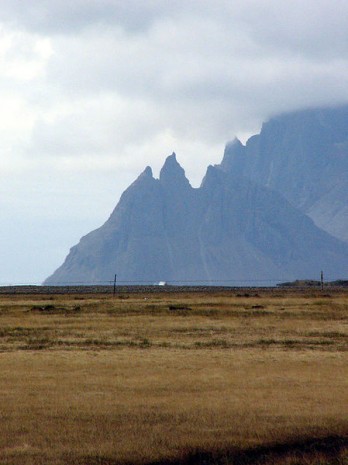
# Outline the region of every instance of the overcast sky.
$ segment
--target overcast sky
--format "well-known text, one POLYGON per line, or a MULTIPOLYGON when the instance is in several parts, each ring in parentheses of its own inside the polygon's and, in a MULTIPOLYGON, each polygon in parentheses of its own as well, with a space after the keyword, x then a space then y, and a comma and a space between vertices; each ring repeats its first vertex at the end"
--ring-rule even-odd
POLYGON ((225 143, 237 136, 243 140, 260 130, 262 122, 277 113, 312 106, 331 105, 348 101, 348 1, 342 0, 122 0, 1 0, 0 25, 0 283, 40 283, 60 265, 71 247, 84 235, 102 224, 108 217, 124 189, 150 164, 157 176, 166 156, 175 151, 192 184, 198 186, 208 164, 220 163, 225 143))

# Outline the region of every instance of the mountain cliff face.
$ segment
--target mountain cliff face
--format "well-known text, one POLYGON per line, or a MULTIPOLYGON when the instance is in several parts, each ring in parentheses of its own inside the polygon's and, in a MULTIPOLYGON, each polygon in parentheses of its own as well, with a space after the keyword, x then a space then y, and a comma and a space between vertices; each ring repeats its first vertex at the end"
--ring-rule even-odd
MULTIPOLYGON (((104 225, 83 237, 77 245, 72 248, 63 265, 46 280, 44 284, 52 284, 101 281, 111 281, 116 272, 120 283, 152 283, 163 281, 187 284, 206 282, 213 284, 240 285, 259 285, 272 284, 275 280, 316 279, 323 268, 327 279, 336 279, 346 277, 348 270, 348 244, 336 239, 317 227, 311 219, 301 211, 314 206, 317 201, 304 184, 309 180, 314 185, 311 173, 300 173, 302 190, 300 195, 291 197, 288 175, 282 172, 281 165, 276 158, 276 151, 270 153, 273 139, 277 139, 275 133, 270 131, 273 135, 266 143, 258 141, 264 136, 257 136, 245 147, 237 141, 227 146, 221 166, 209 166, 200 188, 192 188, 174 154, 167 158, 158 179, 153 178, 151 168, 147 167, 134 183, 124 192, 118 204, 104 225), (261 163, 260 145, 269 159, 261 163), (276 178, 282 175, 284 192, 280 193, 282 183, 276 178), (250 153, 249 145, 255 147, 250 153), (296 201, 301 207, 295 207, 296 201)), ((324 160, 310 160, 313 165, 325 166, 324 160)), ((327 189, 327 203, 335 190, 327 189)), ((284 156, 286 169, 293 163, 284 156)), ((321 148, 321 155, 324 159, 326 153, 321 148)))
POLYGON ((277 117, 264 124, 260 134, 250 138, 244 146, 237 140, 227 145, 221 167, 225 171, 247 178, 263 186, 273 189, 285 197, 292 205, 311 217, 318 226, 341 240, 348 241, 348 105, 338 108, 318 109, 292 113, 277 117))

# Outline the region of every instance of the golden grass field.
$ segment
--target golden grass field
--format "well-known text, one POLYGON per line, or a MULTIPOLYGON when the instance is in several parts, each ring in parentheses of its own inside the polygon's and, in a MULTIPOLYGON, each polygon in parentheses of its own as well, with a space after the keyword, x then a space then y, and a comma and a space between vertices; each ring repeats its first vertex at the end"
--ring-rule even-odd
POLYGON ((152 293, 102 295, 0 295, 0 465, 29 465, 201 464, 348 465, 348 292, 330 291, 330 295, 323 293, 257 290, 250 293, 222 292, 198 293, 152 293))

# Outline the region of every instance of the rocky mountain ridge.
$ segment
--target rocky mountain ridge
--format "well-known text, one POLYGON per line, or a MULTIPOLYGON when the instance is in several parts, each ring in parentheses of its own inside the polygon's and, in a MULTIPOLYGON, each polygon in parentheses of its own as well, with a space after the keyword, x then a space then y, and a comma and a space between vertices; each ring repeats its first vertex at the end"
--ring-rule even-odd
POLYGON ((314 109, 286 114, 273 118, 262 126, 261 133, 250 138, 244 147, 237 139, 227 145, 221 166, 223 170, 245 177, 259 184, 279 192, 294 206, 312 218, 318 226, 341 240, 348 241, 348 105, 336 108, 314 109))
POLYGON ((244 147, 238 140, 227 145, 221 165, 209 166, 200 188, 192 188, 174 153, 166 159, 158 179, 154 178, 149 166, 122 195, 120 201, 104 225, 83 237, 71 250, 64 263, 46 280, 45 284, 91 283, 97 281, 110 281, 116 272, 119 283, 154 283, 162 281, 180 284, 265 285, 298 279, 318 279, 321 270, 325 271, 326 278, 331 280, 347 278, 348 270, 348 243, 344 242, 346 231, 344 224, 348 196, 341 196, 347 188, 348 144, 348 109, 338 109, 338 114, 332 109, 310 111, 278 117, 264 125, 260 134, 251 138, 244 147), (328 219, 326 229, 335 231, 336 238, 324 231, 324 217, 328 219), (305 134, 315 139, 307 142, 305 134))

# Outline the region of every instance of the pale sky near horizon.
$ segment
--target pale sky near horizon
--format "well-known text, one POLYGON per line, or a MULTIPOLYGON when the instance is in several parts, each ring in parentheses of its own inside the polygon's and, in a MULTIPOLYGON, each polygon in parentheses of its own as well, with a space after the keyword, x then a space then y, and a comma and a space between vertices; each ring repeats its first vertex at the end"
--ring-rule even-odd
POLYGON ((40 283, 61 264, 70 249, 80 238, 106 221, 125 188, 150 164, 156 176, 166 157, 174 151, 193 185, 199 185, 208 164, 220 163, 225 143, 237 136, 244 141, 249 135, 259 132, 262 122, 277 113, 310 107, 348 103, 348 2, 344 0, 184 0, 163 1, 155 0, 1 0, 0 17, 0 258, 0 284, 40 283))

